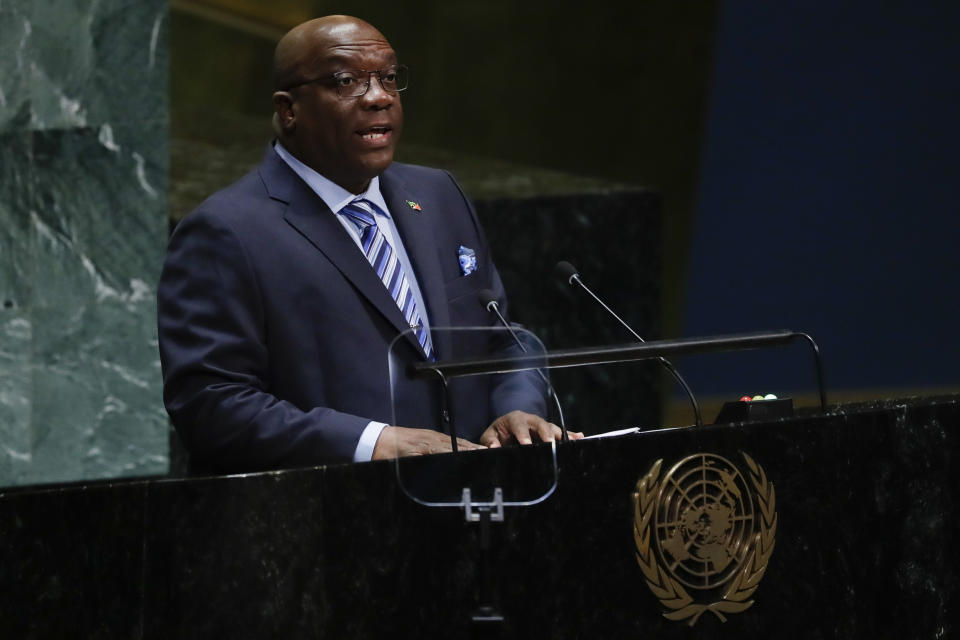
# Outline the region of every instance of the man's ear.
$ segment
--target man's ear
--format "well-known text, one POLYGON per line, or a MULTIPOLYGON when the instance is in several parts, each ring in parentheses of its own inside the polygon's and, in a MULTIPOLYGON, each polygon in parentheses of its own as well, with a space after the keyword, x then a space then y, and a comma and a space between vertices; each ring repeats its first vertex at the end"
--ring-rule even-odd
POLYGON ((295 113, 293 107, 293 97, 288 91, 278 91, 273 94, 272 99, 275 113, 274 118, 274 126, 275 130, 279 127, 282 131, 287 132, 292 131, 295 125, 295 113))

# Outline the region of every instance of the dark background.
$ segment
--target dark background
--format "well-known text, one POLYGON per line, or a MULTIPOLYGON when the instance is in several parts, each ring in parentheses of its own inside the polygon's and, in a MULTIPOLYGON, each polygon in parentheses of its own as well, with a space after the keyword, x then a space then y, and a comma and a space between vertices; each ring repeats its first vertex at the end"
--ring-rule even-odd
MULTIPOLYGON (((921 392, 957 386, 960 348, 957 341, 960 210, 957 199, 960 96, 960 3, 935 1, 874 3, 858 2, 724 3, 717 26, 709 115, 699 175, 697 212, 690 230, 689 273, 684 289, 684 335, 766 328, 795 328, 812 333, 825 353, 828 382, 839 390, 867 389, 876 393, 921 392)), ((782 368, 772 354, 685 363, 695 388, 709 392, 729 389, 733 381, 716 376, 717 367, 743 375, 761 391, 802 388, 813 380, 809 366, 782 368)))

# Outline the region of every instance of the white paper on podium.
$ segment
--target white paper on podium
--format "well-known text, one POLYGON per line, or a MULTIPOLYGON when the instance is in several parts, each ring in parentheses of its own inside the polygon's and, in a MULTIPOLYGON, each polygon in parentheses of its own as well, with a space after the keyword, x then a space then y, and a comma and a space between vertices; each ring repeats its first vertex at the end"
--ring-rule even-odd
POLYGON ((637 433, 641 432, 641 428, 637 427, 629 428, 611 431, 603 433, 586 436, 582 439, 592 439, 610 437, 614 437, 637 433))

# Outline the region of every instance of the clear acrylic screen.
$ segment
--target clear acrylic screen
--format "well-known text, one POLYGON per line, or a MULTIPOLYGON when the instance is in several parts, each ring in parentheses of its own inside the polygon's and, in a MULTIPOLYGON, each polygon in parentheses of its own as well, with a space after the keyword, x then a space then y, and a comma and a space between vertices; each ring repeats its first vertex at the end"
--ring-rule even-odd
MULTIPOLYGON (((441 429, 449 442, 449 426, 444 420, 445 413, 459 437, 476 443, 494 418, 511 409, 530 410, 533 399, 538 399, 542 411, 552 405, 542 342, 529 331, 513 326, 513 335, 505 327, 433 327, 431 332, 438 365, 469 360, 497 358, 504 361, 498 373, 441 376, 434 372, 414 372, 411 363, 423 363, 422 356, 417 357, 412 330, 398 336, 391 345, 388 355, 394 425, 441 429), (519 364, 526 370, 504 371, 519 364)), ((433 506, 455 506, 462 504, 464 488, 470 489, 472 501, 492 502, 495 488, 501 488, 505 504, 517 506, 538 502, 553 492, 557 479, 556 448, 547 442, 524 446, 509 446, 497 449, 470 450, 421 456, 403 456, 398 449, 394 465, 401 490, 416 502, 433 506)), ((554 415, 548 413, 548 420, 558 421, 554 415)))

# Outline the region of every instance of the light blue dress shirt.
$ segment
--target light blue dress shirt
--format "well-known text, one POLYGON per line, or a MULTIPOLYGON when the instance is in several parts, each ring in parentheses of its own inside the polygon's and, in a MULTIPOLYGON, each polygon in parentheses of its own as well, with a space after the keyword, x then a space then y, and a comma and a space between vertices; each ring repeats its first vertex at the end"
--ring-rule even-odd
MULTIPOLYGON (((358 228, 340 211, 346 206, 356 199, 365 199, 373 203, 380 210, 376 212, 377 225, 395 251, 406 275, 423 324, 428 331, 430 327, 423 298, 410 261, 405 251, 395 224, 379 188, 379 177, 374 177, 365 192, 360 194, 353 194, 320 174, 291 155, 278 141, 273 147, 276 153, 323 201, 336 215, 340 222, 357 246, 358 250, 362 252, 362 246, 358 228)), ((353 457, 353 462, 362 462, 371 460, 375 444, 386 424, 380 422, 370 421, 362 433, 353 457)))

